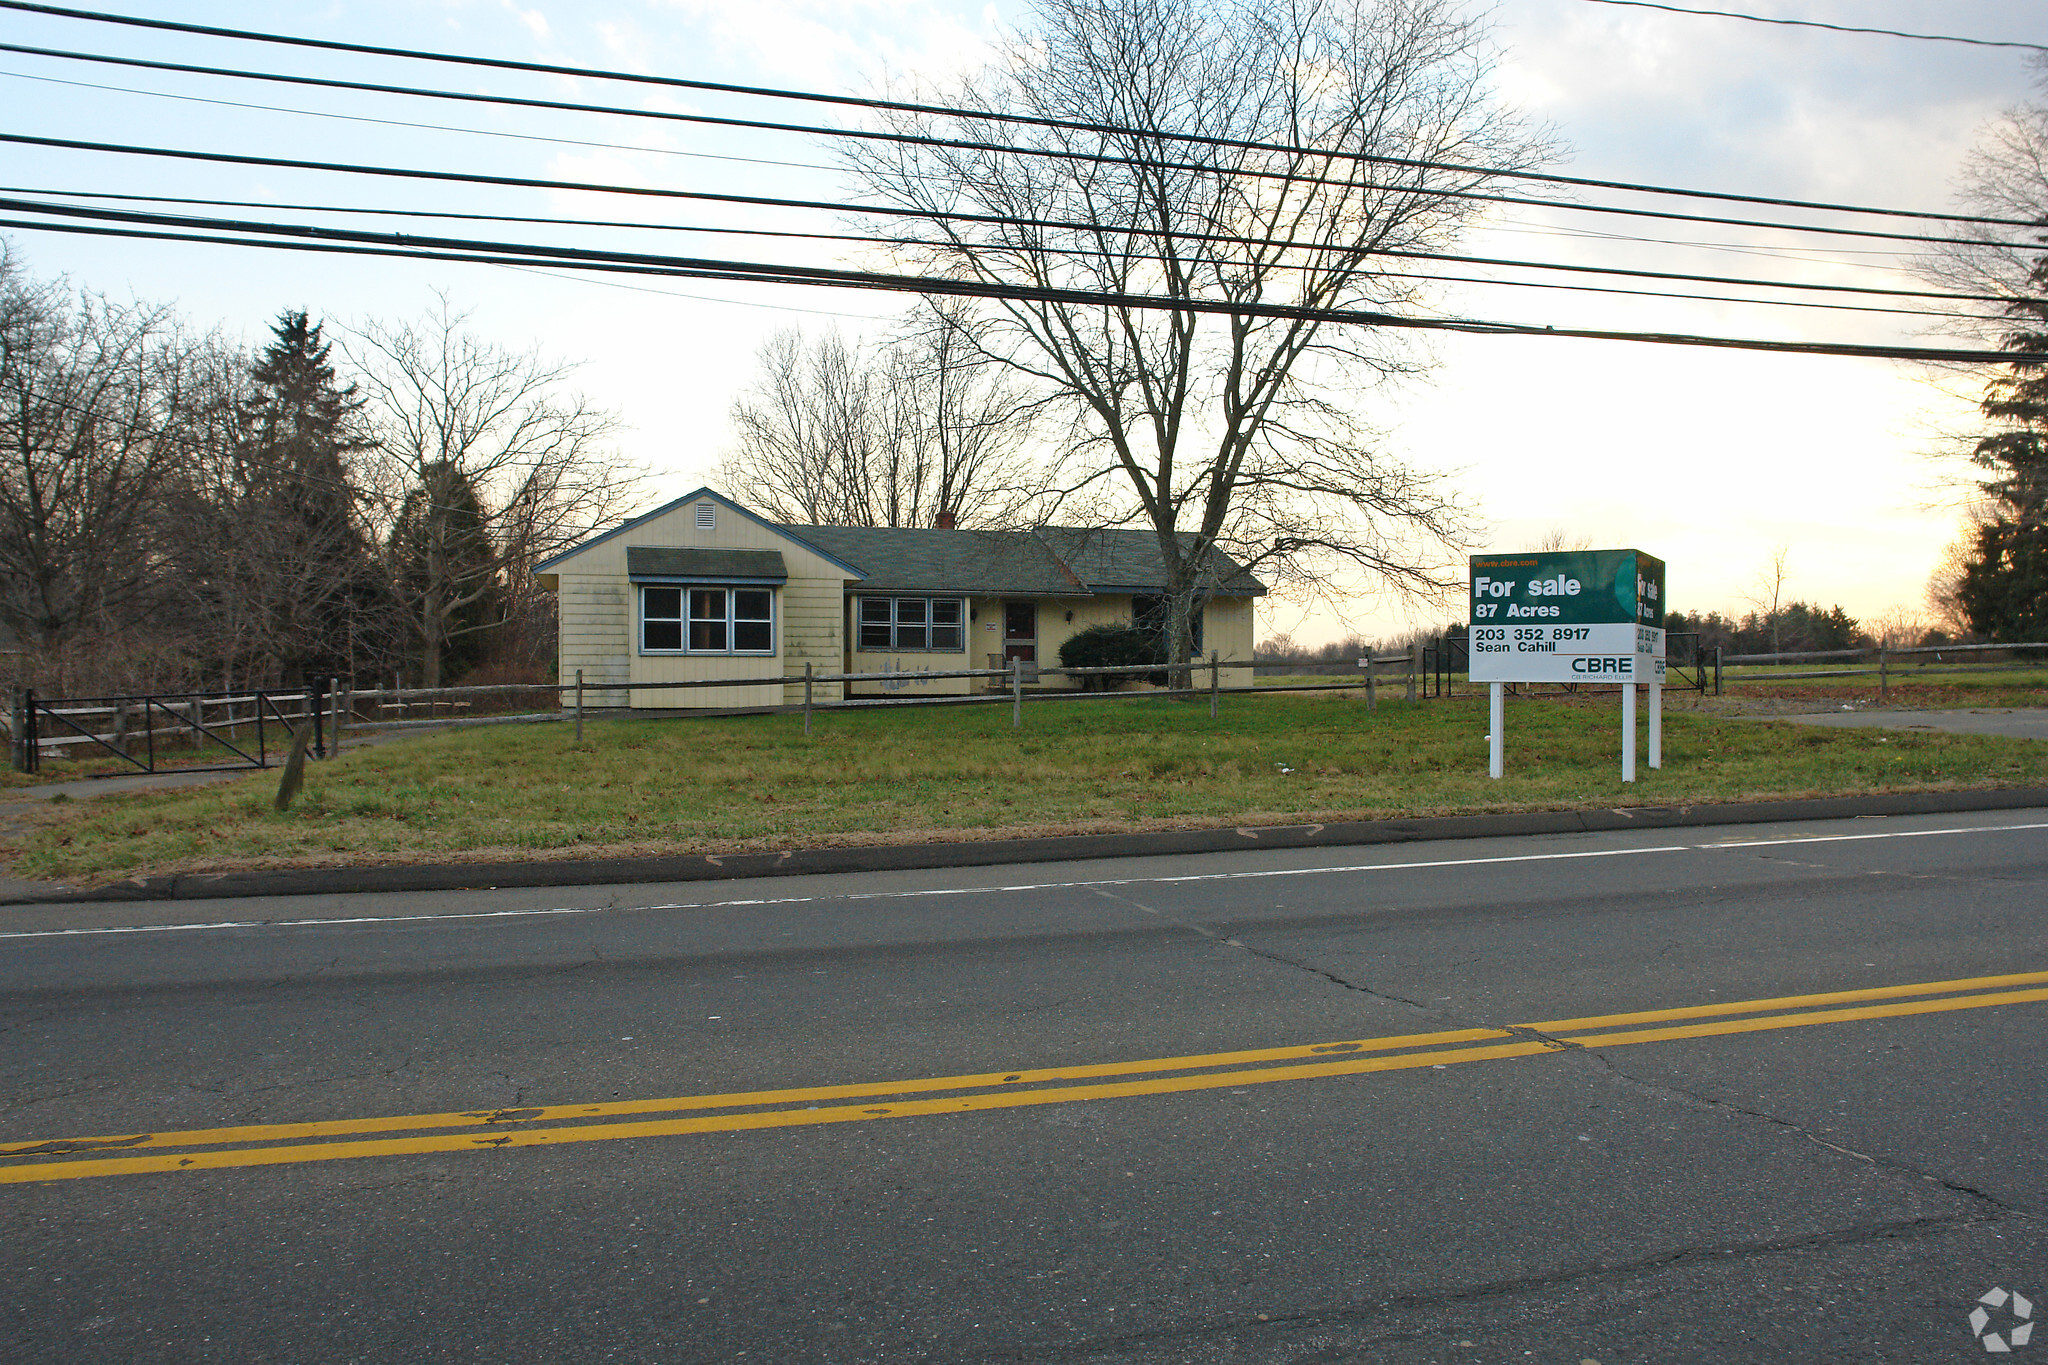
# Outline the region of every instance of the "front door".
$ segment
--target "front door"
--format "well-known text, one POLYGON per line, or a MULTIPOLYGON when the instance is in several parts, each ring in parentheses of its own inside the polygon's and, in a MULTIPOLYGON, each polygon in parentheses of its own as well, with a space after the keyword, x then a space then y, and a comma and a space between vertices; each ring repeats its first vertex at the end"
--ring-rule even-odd
POLYGON ((1006 663, 1011 660, 1021 660, 1028 663, 1036 663, 1037 625, 1037 603, 1033 601, 1004 601, 1003 606, 1004 652, 1003 657, 1006 663))

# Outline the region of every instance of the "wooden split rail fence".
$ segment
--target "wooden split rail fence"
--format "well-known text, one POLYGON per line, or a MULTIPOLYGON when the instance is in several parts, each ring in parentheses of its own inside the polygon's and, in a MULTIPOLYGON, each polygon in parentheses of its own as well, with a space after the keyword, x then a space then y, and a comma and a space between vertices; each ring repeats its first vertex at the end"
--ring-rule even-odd
POLYGON ((1720 695, 1725 685, 1850 678, 1876 678, 1880 701, 1889 700, 1890 689, 1895 682, 1996 671, 2026 670, 2048 668, 2048 643, 2009 643, 1904 647, 1878 646, 1836 651, 1805 651, 1715 656, 1713 692, 1720 695), (1786 672, 1724 673, 1724 668, 1819 663, 1838 660, 1861 665, 1786 672), (1986 653, 2010 654, 2017 651, 2039 651, 2040 658, 1982 659, 1986 653))
POLYGON ((1359 659, 1353 676, 1342 681, 1265 683, 1246 687, 1222 685, 1223 670, 1254 668, 1259 661, 1196 659, 1183 666, 1156 664, 1086 668, 1044 667, 1011 660, 1008 667, 907 673, 900 671, 821 673, 808 666, 802 675, 672 682, 586 683, 582 676, 557 684, 510 684, 435 688, 351 689, 332 679, 324 686, 285 691, 42 699, 31 692, 18 694, 8 720, 16 769, 37 772, 47 755, 111 756, 135 771, 204 771, 271 767, 301 725, 314 726, 308 753, 323 758, 339 750, 345 730, 571 720, 581 738, 587 691, 647 693, 756 686, 803 687, 802 703, 705 711, 709 714, 802 712, 808 734, 813 712, 1010 702, 1013 724, 1021 726, 1024 701, 1208 696, 1213 717, 1224 695, 1278 692, 1364 691, 1369 709, 1376 706, 1381 685, 1402 680, 1408 700, 1417 699, 1419 658, 1413 653, 1359 659), (859 697, 819 700, 823 686, 907 680, 926 682, 955 679, 979 680, 987 685, 981 692, 927 697, 859 697), (1090 688, 1091 684, 1166 674, 1168 685, 1137 692, 1090 688), (545 702, 542 708, 479 715, 491 703, 509 706, 522 699, 545 702), (1079 685, 1075 689, 1026 691, 1024 684, 1058 677, 1079 685))

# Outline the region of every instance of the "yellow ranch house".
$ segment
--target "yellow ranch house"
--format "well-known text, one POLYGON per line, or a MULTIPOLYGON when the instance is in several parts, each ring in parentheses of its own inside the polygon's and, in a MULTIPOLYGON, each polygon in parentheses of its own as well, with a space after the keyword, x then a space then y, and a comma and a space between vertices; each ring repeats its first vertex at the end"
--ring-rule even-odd
MULTIPOLYGON (((1090 625, 1146 621, 1161 611, 1165 575, 1157 541, 1150 531, 1048 527, 1019 531, 956 529, 945 513, 933 529, 787 525, 771 522, 706 487, 614 527, 537 566, 537 581, 559 597, 559 676, 568 682, 582 669, 588 705, 653 709, 744 708, 801 703, 805 672, 884 675, 843 689, 847 697, 963 694, 988 687, 988 679, 934 678, 936 672, 1022 666, 1029 687, 1068 688, 1074 683, 1038 672, 1057 665, 1060 643, 1090 625), (736 679, 731 686, 652 690, 642 683, 736 679)), ((1198 649, 1242 666, 1222 669, 1222 686, 1250 686, 1254 600, 1265 586, 1226 559, 1218 564, 1195 624, 1198 649)), ((837 683, 816 686, 816 701, 839 700, 837 683)))

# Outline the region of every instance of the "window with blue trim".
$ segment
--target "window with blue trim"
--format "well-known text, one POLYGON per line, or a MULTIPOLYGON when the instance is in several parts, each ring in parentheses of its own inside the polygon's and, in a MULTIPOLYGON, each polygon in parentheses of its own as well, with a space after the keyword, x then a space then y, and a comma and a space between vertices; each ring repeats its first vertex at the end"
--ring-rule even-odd
POLYGON ((691 587, 646 585, 641 588, 641 653, 646 654, 738 654, 769 655, 775 653, 773 589, 763 587, 691 587))

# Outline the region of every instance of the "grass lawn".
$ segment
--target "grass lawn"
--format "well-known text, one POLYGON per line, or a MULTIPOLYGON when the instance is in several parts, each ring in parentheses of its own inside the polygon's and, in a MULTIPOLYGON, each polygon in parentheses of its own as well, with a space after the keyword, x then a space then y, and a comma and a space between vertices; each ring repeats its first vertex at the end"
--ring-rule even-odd
POLYGON ((1633 788, 1619 783, 1616 701, 1511 701, 1506 780, 1487 780, 1483 705, 1383 702, 1373 715, 1353 696, 1231 696, 1213 722, 1204 704, 1152 699, 1029 702, 1016 732, 1007 706, 821 714, 807 740, 797 716, 592 722, 580 749, 566 724, 438 732, 308 765, 304 794, 288 814, 271 809, 275 772, 188 790, 103 798, 44 813, 5 853, 12 875, 80 882, 167 871, 382 862, 563 858, 945 840, 1601 805, 1691 803, 1877 791, 2048 784, 2048 744, 1959 735, 1839 730, 1667 715, 1664 770, 1641 768, 1633 788))

